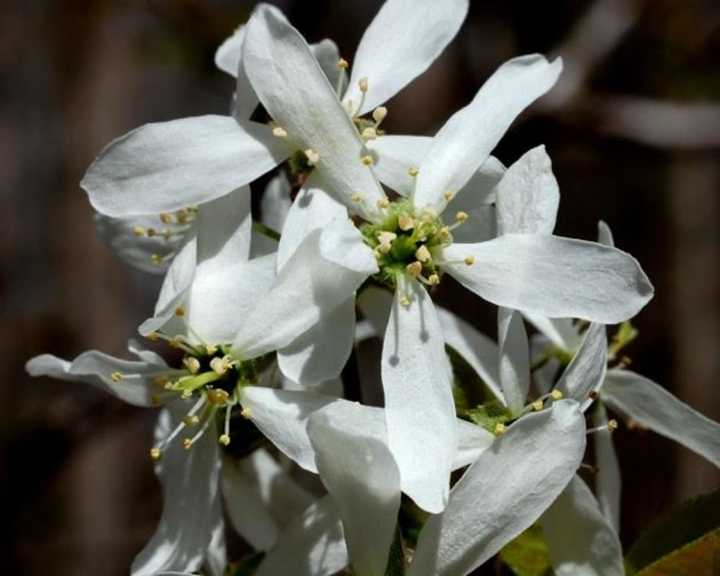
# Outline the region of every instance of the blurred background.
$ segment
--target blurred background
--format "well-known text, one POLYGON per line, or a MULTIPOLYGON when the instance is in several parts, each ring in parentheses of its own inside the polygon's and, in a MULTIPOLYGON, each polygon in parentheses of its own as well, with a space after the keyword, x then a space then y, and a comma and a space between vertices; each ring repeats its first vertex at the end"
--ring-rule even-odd
MULTIPOLYGON (((139 322, 150 314, 160 279, 127 268, 96 238, 90 205, 77 183, 96 154, 113 138, 143 123, 227 111, 234 82, 212 66, 217 45, 246 19, 255 2, 231 0, 2 0, 0 11, 0 319, 0 467, 4 574, 123 575, 159 520, 161 498, 147 455, 155 413, 126 406, 89 386, 28 378, 23 367, 27 358, 46 351, 69 358, 91 348, 122 355, 139 322)), ((641 336, 628 350, 635 370, 653 379, 714 420, 720 420, 720 110, 720 4, 715 0, 561 0, 531 3, 518 0, 472 0, 470 15, 459 35, 429 71, 390 101, 385 128, 391 133, 433 134, 453 111, 467 103, 491 72, 506 59, 529 51, 563 55, 566 70, 557 88, 517 121, 495 153, 507 165, 528 149, 544 142, 553 160, 562 195, 557 234, 594 240, 598 218, 610 223, 618 246, 637 257, 656 286, 656 297, 635 321, 641 336)), ((614 434, 624 473, 622 540, 627 547, 655 515, 688 497, 715 489, 720 483, 719 471, 696 455, 654 434, 622 427, 614 434)), ((310 42, 330 36, 348 60, 379 5, 379 0, 285 1, 276 2, 310 42)), ((494 309, 443 282, 438 296, 447 307, 464 313, 486 333, 495 336, 494 309)))

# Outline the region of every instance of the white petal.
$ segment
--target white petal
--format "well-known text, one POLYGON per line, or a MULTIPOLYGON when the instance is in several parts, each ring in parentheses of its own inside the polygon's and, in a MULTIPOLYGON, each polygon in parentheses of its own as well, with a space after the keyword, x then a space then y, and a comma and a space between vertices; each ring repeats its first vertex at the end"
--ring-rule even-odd
POLYGON ((463 285, 485 299, 497 305, 551 317, 570 317, 608 324, 617 323, 632 317, 652 298, 653 288, 637 261, 627 253, 591 242, 543 235, 506 234, 494 240, 475 244, 454 244, 443 251, 445 260, 459 262, 446 266, 447 271, 463 285), (464 265, 463 259, 473 255, 476 263, 471 266, 464 265))
POLYGON ((223 491, 227 512, 234 528, 256 550, 268 551, 273 547, 281 530, 304 511, 313 502, 313 497, 302 488, 289 476, 266 450, 258 449, 248 457, 241 460, 227 459, 223 465, 223 491))
POLYGON ((585 431, 584 420, 576 402, 561 400, 543 412, 526 415, 515 423, 484 452, 453 488, 448 506, 443 514, 431 517, 422 530, 409 576, 458 576, 467 574, 493 556, 508 542, 534 523, 565 487, 577 470, 585 450, 585 431))
MULTIPOLYGON (((603 514, 618 535, 620 526, 621 478, 619 465, 613 442, 611 430, 606 429, 598 431, 593 434, 597 468, 596 485, 597 499, 603 514)), ((604 405, 599 401, 592 412, 593 426, 598 427, 607 427, 608 421, 604 405)))
POLYGON ((50 354, 37 356, 28 361, 25 367, 28 373, 34 377, 45 376, 71 382, 84 382, 97 386, 124 401, 137 406, 153 406, 152 396, 155 391, 152 381, 153 377, 170 372, 164 361, 160 363, 141 361, 131 361, 118 359, 97 351, 88 351, 79 355, 71 363, 50 354), (116 382, 112 378, 112 374, 117 372, 122 375, 122 379, 116 382))
POLYGON ((556 576, 624 576, 622 548, 616 533, 604 518, 591 491, 581 478, 576 475, 557 499, 540 518, 543 536, 548 545, 550 556, 556 576))
POLYGON ((590 397, 593 392, 597 392, 604 382, 607 364, 607 341, 605 324, 591 323, 585 334, 581 345, 557 383, 556 388, 562 392, 564 396, 576 400, 580 405, 584 412, 593 401, 590 397))
POLYGON ((281 451, 303 468, 311 472, 317 472, 314 457, 314 453, 306 429, 308 419, 313 412, 330 404, 341 401, 333 397, 309 392, 280 390, 251 386, 242 389, 241 403, 248 417, 273 443, 281 451))
POLYGON ((381 182, 402 196, 410 196, 414 190, 416 177, 410 175, 410 169, 419 167, 432 142, 432 137, 396 135, 384 135, 368 142, 367 146, 377 154, 377 159, 373 167, 375 173, 381 182))
POLYGON ((276 547, 267 554, 257 571, 255 576, 276 576, 286 574, 296 576, 331 576, 347 566, 348 556, 339 515, 330 496, 326 496, 308 508, 301 517, 292 522, 281 536, 276 547))
POLYGON ((115 140, 107 146, 89 168, 80 185, 88 192, 91 204, 99 212, 114 217, 170 212, 209 201, 224 195, 254 180, 283 161, 287 155, 286 146, 273 137, 268 127, 253 123, 239 124, 231 117, 207 115, 145 125, 115 140))
POLYGON ((462 468, 475 462, 481 454, 491 446, 496 436, 479 426, 464 420, 456 419, 458 444, 453 465, 453 471, 462 468))
POLYGON ((321 231, 315 231, 304 240, 300 248, 280 274, 274 287, 258 302, 242 324, 233 344, 233 349, 239 357, 250 358, 275 350, 284 348, 315 325, 327 314, 349 299, 369 274, 354 271, 325 259, 321 254, 321 231))
POLYGON ((246 27, 241 25, 220 45, 215 54, 214 60, 217 67, 224 72, 236 78, 237 76, 242 57, 242 48, 245 36, 246 27))
POLYGON ((615 245, 613 237, 612 232, 608 224, 601 220, 598 223, 598 242, 602 244, 607 246, 614 247, 615 245))
POLYGON ((308 391, 336 398, 341 398, 344 394, 344 386, 341 377, 332 378, 324 381, 301 384, 293 381, 288 378, 281 375, 281 386, 283 390, 300 391, 308 391))
POLYGON ((351 81, 343 101, 352 101, 354 110, 358 109, 361 99, 358 82, 367 77, 369 88, 362 106, 357 113, 361 115, 384 103, 415 78, 424 72, 455 36, 467 14, 469 0, 446 0, 439 2, 432 0, 387 0, 365 32, 356 52, 352 67, 351 81))
POLYGON ((530 379, 530 368, 528 340, 521 314, 511 309, 500 307, 498 311, 499 368, 500 380, 506 404, 514 414, 518 414, 524 406, 528 394, 530 379))
POLYGON ((194 236, 183 247, 173 260, 164 278, 155 308, 155 314, 156 316, 169 307, 170 303, 182 299, 189 288, 194 278, 197 261, 197 241, 194 236))
POLYGON ((458 316, 441 307, 436 307, 446 345, 450 346, 464 358, 481 378, 497 399, 504 403, 504 397, 501 389, 499 375, 499 352, 497 344, 458 316))
POLYGON ((370 168, 360 160, 365 154, 363 144, 353 124, 302 36, 292 27, 277 9, 263 5, 251 18, 244 47, 244 61, 245 69, 261 101, 274 120, 289 133, 288 139, 296 149, 303 150, 310 148, 319 154, 320 159, 315 170, 321 173, 333 194, 341 201, 369 219, 378 213, 376 203, 385 196, 370 168), (364 195, 364 203, 353 203, 351 199, 357 192, 364 195))
MULTIPOLYGON (((218 481, 220 472, 220 463, 217 436, 209 429, 193 446, 190 451, 185 450, 180 442, 172 442, 164 452, 163 457, 156 467, 163 489, 164 507, 158 528, 151 539, 134 561, 131 570, 133 576, 150 576, 162 570, 195 571, 202 564, 216 525, 222 522, 218 481)), ((181 421, 187 410, 185 403, 178 401, 169 406, 161 415, 155 435, 162 437, 181 421)))
POLYGON ((504 64, 487 80, 470 104, 453 115, 437 134, 420 169, 414 200, 416 208, 434 207, 438 212, 444 208, 443 194, 448 191, 456 192, 462 189, 476 170, 483 164, 515 118, 529 105, 553 86, 562 69, 562 61, 558 59, 551 63, 539 55, 528 55, 512 59, 504 64))
POLYGON ((609 370, 601 392, 603 400, 614 410, 630 417, 639 424, 675 441, 703 456, 716 466, 720 468, 720 424, 711 420, 678 399, 656 383, 633 372, 624 370, 609 370))
POLYGON ((389 290, 368 284, 357 297, 357 304, 358 308, 366 319, 371 325, 376 336, 382 338, 384 337, 394 299, 392 294, 389 290))
POLYGON ((541 333, 549 339, 552 343, 569 352, 574 352, 580 345, 582 338, 577 327, 570 318, 550 318, 530 312, 523 312, 524 317, 541 333))
POLYGON ((390 549, 395 535, 397 516, 400 505, 400 473, 386 443, 365 431, 363 407, 346 402, 343 410, 324 409, 311 417, 308 426, 308 433, 316 453, 315 459, 320 476, 334 501, 343 521, 344 531, 351 562, 355 573, 370 576, 384 576, 390 549))
POLYGON ((283 228, 292 204, 291 197, 291 187, 287 177, 282 173, 272 178, 266 187, 261 202, 261 222, 277 233, 283 232, 283 228))
POLYGON ((499 234, 511 233, 534 234, 552 234, 555 225, 560 198, 558 184, 553 174, 551 161, 543 146, 538 146, 525 154, 508 169, 497 187, 497 213, 499 234))
POLYGON ((371 249, 366 245, 358 228, 346 217, 340 217, 328 223, 324 228, 320 237, 320 249, 322 257, 326 260, 362 274, 371 275, 379 271, 375 257, 371 249))
POLYGON ((319 319, 318 323, 278 353, 279 368, 286 377, 300 384, 310 384, 325 381, 339 376, 351 353, 354 341, 355 313, 355 300, 353 296, 319 319))
POLYGON ((334 220, 347 215, 347 209, 322 189, 321 179, 314 173, 299 192, 289 209, 282 231, 278 249, 278 272, 282 269, 308 235, 315 230, 321 230, 334 220))
POLYGON ((447 502, 449 482, 456 444, 455 410, 442 331, 435 309, 430 298, 422 286, 413 281, 408 285, 412 287, 412 303, 407 307, 401 306, 396 296, 386 331, 382 354, 382 371, 389 445, 401 472, 404 489, 420 507, 432 513, 441 512, 447 502))

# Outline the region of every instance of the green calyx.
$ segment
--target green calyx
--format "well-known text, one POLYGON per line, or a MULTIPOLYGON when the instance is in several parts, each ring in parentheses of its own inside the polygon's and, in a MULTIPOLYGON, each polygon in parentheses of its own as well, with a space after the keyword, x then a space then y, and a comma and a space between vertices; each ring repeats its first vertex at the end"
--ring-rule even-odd
POLYGON ((452 236, 449 229, 436 214, 429 211, 416 213, 409 200, 402 199, 391 202, 384 210, 385 217, 380 222, 363 224, 360 228, 364 241, 374 252, 380 271, 374 278, 378 282, 394 289, 399 275, 407 274, 422 280, 427 284, 433 285, 439 282, 441 272, 435 261, 435 257, 439 249, 448 246, 452 243, 452 236))

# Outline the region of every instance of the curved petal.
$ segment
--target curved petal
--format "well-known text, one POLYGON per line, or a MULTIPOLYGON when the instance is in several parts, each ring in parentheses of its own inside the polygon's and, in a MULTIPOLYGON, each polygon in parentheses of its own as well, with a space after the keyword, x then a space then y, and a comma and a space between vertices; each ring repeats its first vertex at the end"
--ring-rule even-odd
POLYGON ((458 576, 467 574, 493 556, 508 542, 534 523, 565 487, 577 470, 585 449, 585 422, 576 402, 561 400, 545 411, 526 415, 516 422, 483 453, 452 489, 448 505, 444 513, 430 518, 421 532, 409 576, 458 576))
POLYGON ((372 326, 375 337, 384 338, 385 332, 392 307, 394 299, 393 295, 389 290, 368 284, 357 297, 357 304, 358 308, 366 319, 372 326))
POLYGON ((102 389, 128 403, 138 406, 153 406, 153 394, 163 391, 155 388, 152 382, 155 377, 166 374, 170 371, 164 361, 158 358, 159 362, 133 361, 118 359, 97 351, 86 351, 70 362, 49 354, 44 354, 30 359, 25 366, 27 372, 34 377, 45 376, 65 381, 89 383, 102 389))
POLYGON ((350 560, 355 572, 364 576, 384 576, 390 549, 394 538, 401 495, 400 473, 384 439, 376 437, 365 425, 365 414, 363 408, 350 402, 329 407, 314 414, 308 423, 308 433, 316 453, 315 457, 318 470, 323 482, 334 501, 342 519, 350 560))
POLYGON ((225 503, 228 516, 235 530, 256 550, 268 551, 273 547, 281 530, 304 511, 313 501, 313 497, 295 482, 266 450, 260 448, 243 460, 228 459, 223 463, 222 484, 225 503))
MULTIPOLYGON (((159 526, 149 542, 134 560, 131 570, 132 576, 150 576, 161 571, 171 570, 191 572, 199 568, 203 562, 215 528, 222 520, 219 486, 220 463, 217 436, 209 430, 195 443, 190 451, 185 450, 180 442, 172 442, 164 452, 163 457, 155 466, 163 488, 164 504, 159 526)), ((182 420, 187 410, 184 401, 173 402, 162 414, 156 428, 156 437, 162 438, 182 420)))
POLYGON ((315 326, 296 339, 287 347, 278 352, 278 363, 281 371, 289 379, 300 384, 311 384, 325 381, 339 376, 352 351, 355 331, 355 300, 354 295, 327 314, 323 315, 315 326))
POLYGON ((284 348, 318 323, 324 316, 349 299, 369 274, 352 270, 325 258, 322 252, 321 231, 315 231, 304 240, 301 246, 280 274, 275 285, 255 306, 252 312, 247 316, 235 338, 233 349, 236 355, 246 359, 284 348))
POLYGON ((454 471, 474 463, 482 453, 490 447, 495 439, 495 436, 481 427, 464 420, 456 419, 458 444, 453 465, 453 471, 454 471))
POLYGON ((602 402, 598 402, 592 414, 593 426, 606 428, 593 433, 597 469, 596 484, 597 499, 603 514, 616 533, 619 534, 620 527, 621 478, 619 465, 613 442, 612 433, 607 427, 608 421, 606 411, 602 402))
POLYGON ((604 382, 607 364, 607 341, 605 324, 591 323, 578 350, 556 384, 556 388, 562 392, 564 396, 576 400, 580 405, 584 412, 592 402, 591 394, 598 391, 604 382))
POLYGON ((560 197, 558 184, 552 172, 552 163, 543 146, 539 146, 526 153, 508 169, 497 187, 497 217, 499 234, 513 233, 528 234, 552 234, 555 226, 560 197))
POLYGON ((549 339, 554 344, 564 350, 569 352, 573 352, 579 348, 582 338, 578 329, 570 318, 550 318, 530 312, 524 311, 523 315, 538 331, 549 339))
POLYGON ((413 199, 416 208, 433 208, 439 212, 445 207, 444 192, 455 193, 462 189, 473 174, 486 160, 515 118, 529 105, 553 86, 562 70, 562 62, 559 58, 550 63, 541 55, 527 55, 512 59, 501 66, 484 84, 469 105, 454 114, 438 132, 421 166, 413 199))
POLYGON ((711 420, 678 399, 656 383, 633 372, 624 370, 609 370, 601 391, 603 400, 613 409, 631 418, 641 425, 673 440, 701 455, 720 468, 720 424, 711 420))
POLYGON ((241 62, 242 56, 242 49, 246 31, 246 25, 241 25, 234 31, 232 35, 225 39, 215 52, 214 59, 216 67, 229 75, 233 77, 237 77, 241 62))
POLYGON ((330 496, 325 496, 307 509, 302 516, 293 521, 281 535, 275 548, 267 554, 256 572, 256 576, 275 576, 285 574, 296 576, 332 576, 348 565, 348 555, 339 514, 330 496))
POLYGON ((447 503, 449 481, 456 445, 455 409, 442 331, 435 309, 429 296, 422 286, 414 281, 408 284, 412 287, 412 301, 408 307, 401 306, 396 295, 384 339, 381 368, 384 391, 389 445, 401 471, 403 487, 421 508, 433 513, 441 512, 447 503))
POLYGON ((287 157, 287 147, 271 134, 270 128, 254 123, 239 124, 231 117, 207 115, 145 125, 111 142, 89 168, 81 183, 82 188, 88 193, 91 204, 98 212, 115 217, 171 212, 190 206, 195 206, 222 196, 250 182, 275 167, 287 157))
POLYGON ((560 495, 540 518, 543 536, 548 545, 549 553, 556 576, 624 576, 623 556, 620 542, 616 533, 603 516, 591 491, 582 479, 576 475, 560 495))
POLYGON ((521 314, 514 310, 501 307, 498 310, 499 374, 504 397, 507 405, 514 414, 519 414, 525 404, 529 390, 530 378, 530 365, 528 340, 521 314))
POLYGON ((464 358, 481 378, 497 399, 504 403, 505 399, 500 385, 499 370, 499 350, 496 343, 458 316, 439 306, 436 309, 442 329, 445 342, 464 358))
POLYGON ((601 220, 598 223, 598 243, 608 246, 613 247, 615 246, 614 240, 611 229, 608 224, 601 220))
POLYGON ((317 174, 313 174, 299 192, 289 209, 282 231, 278 248, 278 272, 284 267, 308 235, 315 230, 321 230, 334 220, 347 215, 347 209, 324 190, 321 180, 317 174))
POLYGON ((292 205, 291 194, 291 185, 284 173, 281 173, 272 178, 266 187, 261 202, 261 222, 277 233, 284 233, 284 226, 292 205))
POLYGON ((358 116, 364 114, 385 102, 428 68, 455 36, 466 16, 469 0, 446 0, 442 2, 431 0, 387 0, 363 35, 355 55, 350 83, 344 100, 358 116), (367 77, 369 88, 361 105, 361 94, 357 82, 367 77))
POLYGON ((370 168, 363 163, 364 146, 350 118, 342 106, 305 41, 296 29, 291 26, 279 10, 264 5, 256 11, 248 25, 243 58, 245 69, 261 101, 276 123, 288 132, 288 141, 298 150, 313 149, 320 157, 314 169, 321 173, 333 194, 347 206, 370 220, 378 213, 377 202, 385 197, 370 168), (363 202, 353 202, 351 198, 358 193, 363 195, 363 202))
POLYGON ((595 243, 546 235, 506 234, 494 240, 475 244, 453 244, 444 250, 444 259, 450 263, 444 268, 459 282, 483 298, 497 305, 551 317, 577 318, 608 324, 618 323, 634 316, 653 297, 653 287, 637 261, 627 253, 595 243), (474 257, 476 264, 468 267, 462 261, 469 256, 474 257))
POLYGON ((175 257, 170 265, 164 278, 156 304, 154 314, 157 316, 170 306, 172 302, 176 302, 183 299, 194 278, 197 262, 197 239, 194 237, 187 242, 175 257))

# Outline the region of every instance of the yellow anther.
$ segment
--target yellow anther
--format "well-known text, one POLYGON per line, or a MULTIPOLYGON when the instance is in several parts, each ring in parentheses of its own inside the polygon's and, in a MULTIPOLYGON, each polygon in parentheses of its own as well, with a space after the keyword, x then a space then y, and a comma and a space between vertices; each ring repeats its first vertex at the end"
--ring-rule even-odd
POLYGON ((148 237, 153 237, 157 235, 157 230, 153 229, 155 228, 149 227, 151 228, 147 228, 146 233, 148 237))
POLYGON ((422 262, 416 261, 407 265, 406 268, 407 273, 414 278, 417 278, 422 272, 422 262))
POLYGON ((366 166, 371 166, 374 164, 374 160, 372 156, 368 154, 369 155, 364 155, 361 159, 362 163, 366 166))
POLYGON ((614 419, 610 419, 607 424, 608 428, 608 430, 612 432, 618 428, 618 422, 614 419))
POLYGON ((189 218, 189 213, 187 209, 180 209, 177 213, 178 222, 181 224, 184 224, 188 222, 189 218))
POLYGON ((192 374, 197 374, 201 367, 201 365, 198 359, 194 357, 185 357, 182 362, 186 369, 192 374))
POLYGON ((464 263, 468 266, 472 266, 475 262, 475 257, 473 256, 468 256, 464 258, 464 263))
POLYGON ((282 139, 287 138, 288 135, 287 131, 283 128, 279 126, 275 126, 272 130, 272 134, 276 137, 282 139))
POLYGON ((423 244, 416 250, 415 255, 418 261, 423 262, 421 263, 426 263, 432 260, 432 256, 427 246, 423 244))
POLYGON ((163 259, 160 255, 156 254, 152 254, 151 257, 151 261, 156 264, 162 264, 163 260, 163 259))
POLYGON ((368 79, 365 77, 358 81, 358 86, 361 92, 366 93, 368 90, 369 85, 368 83, 368 79))
POLYGON ((161 459, 162 455, 162 451, 159 448, 155 447, 150 449, 150 456, 153 461, 157 461, 161 459))
POLYGON ((357 203, 361 202, 363 199, 363 195, 359 193, 355 193, 351 195, 351 201, 357 203))
POLYGON ((449 202, 453 197, 454 195, 452 191, 445 191, 443 194, 444 199, 449 202))
POLYGON ((554 389, 551 393, 551 397, 555 400, 559 400, 563 398, 563 394, 560 390, 556 389, 554 389))
POLYGON ((349 64, 347 60, 343 58, 340 58, 337 63, 337 67, 342 70, 346 70, 349 68, 349 64))
POLYGON ((381 198, 381 199, 377 201, 377 207, 381 209, 384 209, 390 206, 390 201, 386 198, 381 198))
POLYGON ((506 426, 502 423, 497 423, 494 430, 494 435, 499 436, 503 435, 506 431, 507 430, 506 426))
POLYGON ((123 380, 123 376, 120 372, 116 371, 112 372, 110 376, 112 381, 117 382, 121 382, 119 381, 123 380))
POLYGON ((363 130, 361 135, 364 140, 373 140, 377 138, 377 132, 375 128, 373 127, 368 127, 363 130))
POLYGON ((230 443, 230 436, 226 434, 222 434, 219 438, 219 443, 224 446, 228 446, 230 443))
POLYGON ((231 362, 227 356, 221 358, 217 357, 213 358, 210 362, 210 366, 213 371, 219 375, 223 375, 227 372, 230 367, 231 362))
POLYGON ((410 306, 411 302, 410 298, 408 296, 404 295, 399 298, 399 302, 401 306, 407 308, 410 306))
POLYGON ((241 410, 241 413, 240 413, 243 418, 249 419, 251 416, 251 412, 249 408, 245 407, 241 410))
POLYGON ((377 126, 387 117, 388 111, 386 107, 381 106, 374 109, 372 115, 373 119, 376 123, 377 126))
POLYGON ((544 405, 542 400, 537 400, 533 402, 531 406, 532 406, 533 410, 538 411, 542 410, 544 405))
POLYGON ((141 237, 146 235, 146 231, 144 227, 137 225, 135 226, 134 226, 132 230, 134 235, 138 237, 141 237))
POLYGON ((318 152, 313 149, 309 148, 303 151, 307 158, 308 164, 312 166, 316 165, 320 161, 320 156, 318 152))
POLYGON ((387 231, 382 231, 377 234, 379 243, 378 250, 381 254, 386 254, 390 251, 392 247, 392 242, 398 237, 395 233, 387 231))
POLYGON ((183 347, 183 340, 181 336, 176 336, 174 337, 168 341, 168 345, 172 348, 178 349, 183 347))
POLYGON ((419 169, 418 168, 413 166, 408 169, 408 175, 411 177, 415 177, 418 175, 419 171, 419 169))
POLYGON ((181 317, 185 316, 186 312, 183 306, 177 306, 174 312, 175 316, 181 317))
POLYGON ((444 241, 450 238, 450 231, 448 226, 444 226, 438 231, 437 235, 440 239, 440 240, 444 241))
POLYGON ((157 332, 153 331, 152 331, 145 336, 146 339, 150 341, 155 341, 159 340, 159 335, 157 332))
POLYGON ((183 422, 184 422, 186 426, 193 426, 198 424, 199 422, 199 418, 196 414, 191 416, 186 416, 183 418, 183 422))
POLYGON ((207 354, 211 356, 215 354, 217 351, 218 350, 217 346, 213 345, 207 345, 205 346, 206 352, 207 354))
POLYGON ((189 438, 184 438, 182 442, 184 449, 189 450, 192 446, 193 444, 191 439, 189 438))
POLYGON ((229 398, 229 394, 225 390, 221 389, 212 389, 207 391, 207 399, 209 403, 214 405, 221 406, 225 406, 229 398))
POLYGON ((438 285, 440 281, 440 278, 438 274, 434 273, 428 277, 428 284, 432 286, 438 285))
POLYGON ((455 218, 457 222, 464 223, 469 217, 469 216, 466 212, 462 211, 458 211, 456 214, 455 218))
POLYGON ((406 214, 401 214, 398 218, 398 225, 401 230, 406 231, 410 230, 415 227, 415 222, 413 218, 406 214))
POLYGON ((165 224, 169 224, 173 223, 174 220, 172 214, 166 213, 161 213, 159 217, 161 221, 165 224))

